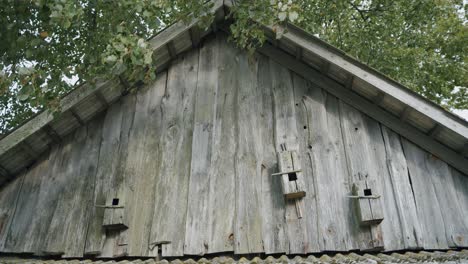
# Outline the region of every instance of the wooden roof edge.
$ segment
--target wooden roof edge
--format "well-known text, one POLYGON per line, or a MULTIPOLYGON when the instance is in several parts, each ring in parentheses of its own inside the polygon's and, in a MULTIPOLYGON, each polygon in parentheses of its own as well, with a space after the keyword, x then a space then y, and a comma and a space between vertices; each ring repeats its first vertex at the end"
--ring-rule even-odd
MULTIPOLYGON (((7 152, 30 136, 42 129, 54 120, 54 115, 49 111, 45 110, 40 112, 30 119, 4 136, 0 140, 0 156, 6 154, 7 152)), ((60 104, 60 114, 61 114, 71 109, 85 98, 95 93, 99 94, 99 92, 110 85, 118 87, 121 86, 126 86, 117 77, 116 79, 105 81, 97 81, 95 85, 93 85, 86 83, 79 85, 62 98, 60 104)), ((150 44, 154 50, 158 50, 168 44, 173 39, 196 25, 199 19, 194 19, 187 24, 180 21, 171 25, 157 34, 149 40, 150 44)), ((224 0, 215 0, 211 12, 216 13, 219 11, 224 11, 224 0)))
MULTIPOLYGON (((382 92, 391 96, 417 111, 425 115, 439 124, 447 128, 464 137, 468 141, 468 121, 456 115, 410 89, 399 82, 389 77, 375 69, 361 62, 334 46, 309 33, 293 24, 287 22, 285 34, 283 34, 282 39, 286 39, 299 46, 303 49, 314 54, 322 59, 339 67, 351 75, 359 78, 375 87, 382 92)), ((233 5, 232 0, 224 0, 224 3, 228 9, 233 5)), ((272 32, 274 31, 273 26, 267 25, 262 26, 272 32)))

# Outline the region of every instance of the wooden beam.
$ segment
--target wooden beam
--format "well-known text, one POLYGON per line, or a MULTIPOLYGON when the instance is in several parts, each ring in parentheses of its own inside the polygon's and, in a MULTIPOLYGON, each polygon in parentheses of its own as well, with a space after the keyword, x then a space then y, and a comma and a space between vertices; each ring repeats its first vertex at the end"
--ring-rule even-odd
POLYGON ((463 155, 462 156, 468 157, 468 143, 465 143, 464 145, 459 152, 463 155))
POLYGON ((51 125, 48 124, 43 127, 44 132, 48 135, 52 142, 56 143, 58 144, 62 142, 62 139, 58 133, 53 129, 51 125))
POLYGON ((348 75, 347 79, 346 80, 345 87, 350 90, 353 90, 354 88, 354 76, 352 75, 348 75))
POLYGON ((195 26, 191 28, 190 27, 189 32, 190 38, 192 43, 192 47, 198 47, 198 46, 200 42, 200 31, 198 27, 196 26, 195 26))
POLYGON ((11 176, 11 172, 2 165, 0 163, 0 173, 2 176, 9 177, 11 176))
POLYGON ((74 118, 80 125, 80 126, 84 126, 85 124, 85 123, 82 119, 76 112, 73 106, 69 111, 74 118))
POLYGON ((303 49, 299 46, 297 46, 296 49, 295 56, 297 60, 301 60, 303 56, 303 49))
POLYGON ((173 59, 177 56, 177 52, 173 41, 169 41, 166 45, 169 55, 171 58, 172 59, 173 59))
POLYGON ((429 152, 433 154, 464 173, 468 175, 468 164, 467 160, 454 150, 436 141, 432 138, 416 128, 401 121, 399 117, 395 116, 356 93, 351 90, 347 89, 342 85, 330 78, 322 74, 308 65, 298 61, 292 56, 270 45, 266 44, 257 51, 267 56, 272 60, 278 62, 309 81, 314 83, 331 94, 337 97, 373 118, 429 152))
POLYGON ((30 157, 30 158, 35 159, 39 156, 39 152, 38 154, 26 141, 22 141, 19 145, 22 150, 27 153, 30 157))
POLYGON ((427 134, 432 138, 435 138, 440 132, 442 128, 439 124, 436 123, 428 132, 427 134))
POLYGON ((381 92, 380 92, 371 100, 377 105, 381 105, 381 104, 383 101, 385 97, 385 93, 381 92))
MULTIPOLYGON (((45 127, 47 125, 54 120, 54 115, 48 111, 43 111, 35 117, 7 135, 0 142, 0 157, 6 153, 11 149, 24 140, 45 127)), ((63 98, 60 103, 60 108, 63 114, 75 105, 91 95, 98 90, 105 89, 111 86, 116 88, 121 86, 117 80, 115 79, 109 81, 99 82, 95 85, 85 84, 76 88, 63 98)))
POLYGON ((330 67, 330 63, 326 61, 322 61, 322 64, 320 68, 321 73, 325 75, 329 75, 328 74, 330 67))
POLYGON ((408 106, 406 106, 403 110, 400 115, 400 121, 401 119, 404 123, 405 122, 407 121, 410 114, 412 110, 413 109, 408 106))
MULTIPOLYGON (((98 91, 94 94, 103 107, 106 108, 110 105, 109 104, 105 98, 102 94, 102 93, 98 91)), ((126 90, 125 88, 124 90, 126 90)))

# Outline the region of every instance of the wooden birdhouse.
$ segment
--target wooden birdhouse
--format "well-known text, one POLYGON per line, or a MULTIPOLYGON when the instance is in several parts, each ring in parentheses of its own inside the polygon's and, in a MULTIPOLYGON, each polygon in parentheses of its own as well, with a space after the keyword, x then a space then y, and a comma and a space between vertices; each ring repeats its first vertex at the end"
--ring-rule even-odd
POLYGON ((120 199, 116 197, 112 198, 109 198, 107 201, 105 207, 104 205, 104 210, 103 227, 107 229, 117 230, 126 229, 128 226, 126 222, 126 218, 124 212, 124 207, 121 203, 120 199))
POLYGON ((283 193, 286 199, 294 199, 304 197, 306 194, 304 181, 300 163, 298 157, 297 152, 293 150, 286 150, 277 153, 279 168, 280 172, 273 174, 273 175, 281 177, 281 181, 283 193))
POLYGON ((380 194, 376 193, 375 182, 370 180, 363 180, 354 183, 353 185, 351 198, 355 199, 355 206, 357 215, 362 226, 363 225, 375 225, 380 223, 384 219, 380 194))

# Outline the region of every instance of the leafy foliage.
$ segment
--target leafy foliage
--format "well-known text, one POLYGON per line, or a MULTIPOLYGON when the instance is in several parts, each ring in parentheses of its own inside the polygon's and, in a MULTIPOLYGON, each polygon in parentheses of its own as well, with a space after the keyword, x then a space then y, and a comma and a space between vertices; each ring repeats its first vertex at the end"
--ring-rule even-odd
MULTIPOLYGON (((97 75, 109 78, 119 76, 131 81, 149 81, 155 78, 152 58, 147 39, 168 25, 178 20, 188 21, 195 17, 202 17, 202 26, 210 24, 212 18, 207 12, 212 5, 201 0, 28 0, 22 1, 4 0, 0 9, 0 58, 0 133, 5 133, 29 118, 41 109, 59 110, 59 98, 83 82, 93 83, 97 75)), ((266 40, 263 31, 252 19, 266 24, 277 25, 292 22, 343 50, 353 56, 399 81, 428 98, 448 108, 468 108, 467 42, 466 9, 461 0, 336 0, 332 1, 314 0, 236 0, 231 12, 235 22, 231 26, 232 38, 239 46, 252 52, 266 40)), ((276 27, 278 38, 283 34, 282 27, 276 27)))

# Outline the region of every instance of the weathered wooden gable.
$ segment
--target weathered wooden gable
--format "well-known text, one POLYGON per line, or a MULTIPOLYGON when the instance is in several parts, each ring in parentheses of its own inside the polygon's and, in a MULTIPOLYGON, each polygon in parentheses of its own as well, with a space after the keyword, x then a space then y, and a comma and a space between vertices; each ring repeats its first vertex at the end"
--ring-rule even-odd
POLYGON ((232 252, 236 254, 265 253, 303 254, 326 251, 428 249, 442 249, 468 246, 468 177, 366 115, 270 57, 260 54, 251 57, 228 42, 224 33, 210 35, 197 47, 177 57, 166 70, 159 73, 157 81, 121 98, 101 114, 65 138, 31 167, 0 190, 0 252, 29 253, 75 257, 94 255, 99 257, 134 256, 177 256, 232 252), (277 153, 283 151, 283 146, 297 154, 306 196, 298 199, 285 199, 280 177, 271 175, 280 172, 277 153), (382 209, 383 221, 364 226, 358 217, 356 199, 352 185, 362 181, 373 182, 372 193, 379 203, 368 206, 382 209), (105 210, 113 210, 114 206, 123 212, 127 229, 109 229, 104 226, 105 210))

